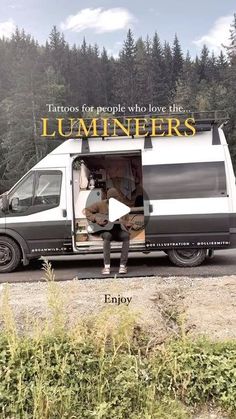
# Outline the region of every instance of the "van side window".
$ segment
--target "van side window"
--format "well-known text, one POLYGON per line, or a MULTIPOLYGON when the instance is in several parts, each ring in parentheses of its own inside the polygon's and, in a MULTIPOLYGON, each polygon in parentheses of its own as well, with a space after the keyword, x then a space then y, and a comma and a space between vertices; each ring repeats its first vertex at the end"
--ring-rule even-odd
POLYGON ((60 196, 61 186, 62 174, 59 172, 51 172, 43 173, 38 172, 37 177, 33 202, 33 205, 41 205, 58 206, 60 202, 60 196))
POLYGON ((143 167, 143 170, 145 182, 145 190, 150 199, 175 199, 196 198, 219 197, 227 197, 226 175, 224 162, 200 162, 198 163, 167 164, 159 165, 148 165, 143 167))

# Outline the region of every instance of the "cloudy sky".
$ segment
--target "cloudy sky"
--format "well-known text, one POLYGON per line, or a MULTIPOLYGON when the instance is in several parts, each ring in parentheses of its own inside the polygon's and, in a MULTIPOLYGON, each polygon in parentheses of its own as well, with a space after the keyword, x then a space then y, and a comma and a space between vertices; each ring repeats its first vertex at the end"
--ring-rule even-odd
POLYGON ((209 48, 218 52, 222 44, 227 44, 229 33, 230 24, 236 11, 236 5, 235 0, 199 0, 195 1, 187 0, 154 0, 142 1, 132 0, 128 1, 124 0, 115 1, 109 0, 89 0, 85 1, 77 0, 0 0, 0 36, 9 36, 16 26, 23 28, 37 39, 40 43, 44 43, 54 24, 63 31, 68 42, 80 44, 84 37, 91 43, 97 43, 100 47, 105 46, 111 55, 116 56, 123 42, 128 28, 132 29, 136 37, 141 36, 145 38, 148 33, 151 37, 157 31, 162 41, 167 40, 172 42, 176 31, 185 51, 189 49, 193 57, 199 50, 205 42, 209 48))

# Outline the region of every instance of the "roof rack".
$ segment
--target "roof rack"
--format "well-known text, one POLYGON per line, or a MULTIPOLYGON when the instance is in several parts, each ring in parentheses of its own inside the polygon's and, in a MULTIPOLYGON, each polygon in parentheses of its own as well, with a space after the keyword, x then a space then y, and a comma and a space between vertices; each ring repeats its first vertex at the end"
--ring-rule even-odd
POLYGON ((195 119, 197 125, 198 122, 203 123, 217 124, 218 126, 224 123, 228 122, 229 118, 230 120, 229 114, 227 111, 223 110, 216 110, 212 111, 197 111, 186 113, 185 112, 185 117, 191 117, 195 119))
MULTIPOLYGON (((78 137, 77 132, 78 134, 79 121, 83 119, 85 125, 88 129, 95 118, 96 120, 96 132, 98 137, 107 138, 112 137, 127 136, 124 129, 116 127, 116 135, 114 136, 114 119, 118 120, 124 128, 129 128, 129 137, 134 137, 136 132, 135 118, 146 119, 145 128, 145 132, 147 132, 150 137, 152 133, 152 118, 160 118, 164 120, 162 124, 162 131, 168 132, 168 123, 167 118, 176 118, 180 120, 180 125, 178 129, 180 133, 186 132, 191 134, 193 132, 185 126, 184 121, 188 118, 193 118, 195 121, 195 128, 197 132, 206 131, 210 131, 213 125, 219 126, 225 123, 229 120, 229 114, 225 111, 205 111, 203 112, 167 113, 163 114, 133 115, 126 115, 121 116, 117 115, 113 116, 101 116, 90 118, 78 118, 78 122, 73 122, 73 131, 70 135, 78 137), (107 119, 107 127, 106 134, 104 134, 104 119, 107 119)), ((89 138, 94 137, 92 128, 89 129, 89 136, 80 126, 80 138, 89 138)), ((71 132, 70 127, 67 132, 71 132)))
MULTIPOLYGON (((153 118, 177 118, 181 121, 183 121, 187 118, 191 118, 195 119, 196 123, 217 123, 221 124, 229 120, 229 113, 224 110, 214 110, 212 111, 195 111, 191 112, 191 111, 182 112, 160 113, 138 114, 117 115, 111 117, 111 120, 115 118, 119 120, 124 122, 128 118, 146 118, 147 120, 153 118)), ((86 118, 83 120, 91 121, 93 118, 86 118)))

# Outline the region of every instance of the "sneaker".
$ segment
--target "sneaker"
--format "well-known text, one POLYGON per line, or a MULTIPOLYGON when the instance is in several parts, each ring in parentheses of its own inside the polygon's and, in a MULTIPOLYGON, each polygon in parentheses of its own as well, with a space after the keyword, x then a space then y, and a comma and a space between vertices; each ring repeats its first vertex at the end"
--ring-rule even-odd
POLYGON ((119 274, 126 274, 127 272, 127 267, 125 266, 120 266, 119 270, 119 274))
POLYGON ((110 273, 110 267, 104 267, 102 270, 102 275, 109 275, 110 273))

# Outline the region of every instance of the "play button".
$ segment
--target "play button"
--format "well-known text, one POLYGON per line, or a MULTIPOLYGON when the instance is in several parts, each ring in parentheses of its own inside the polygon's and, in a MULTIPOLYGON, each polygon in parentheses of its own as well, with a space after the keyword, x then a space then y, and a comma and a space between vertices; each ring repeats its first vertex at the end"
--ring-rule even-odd
POLYGON ((110 198, 109 201, 109 220, 110 222, 114 222, 125 215, 126 215, 130 212, 130 208, 126 205, 122 203, 114 198, 110 198))
MULTIPOLYGON (((80 191, 79 207, 83 208, 82 213, 76 220, 78 232, 77 237, 78 241, 91 241, 91 246, 95 246, 100 243, 101 233, 105 231, 110 231, 114 228, 118 230, 118 225, 120 225, 122 230, 122 217, 126 216, 126 223, 123 223, 129 234, 131 243, 145 243, 145 227, 149 219, 147 215, 144 215, 144 202, 149 200, 141 186, 137 186, 134 195, 129 199, 121 192, 119 187, 106 187, 100 184, 92 190, 80 191), (90 214, 86 213, 83 209, 90 209, 90 214), (83 195, 87 195, 83 202, 83 195), (85 216, 88 220, 84 220, 85 216), (86 229, 88 234, 85 233, 86 229)), ((116 178, 117 185, 129 185, 130 179, 128 178, 116 178)))

